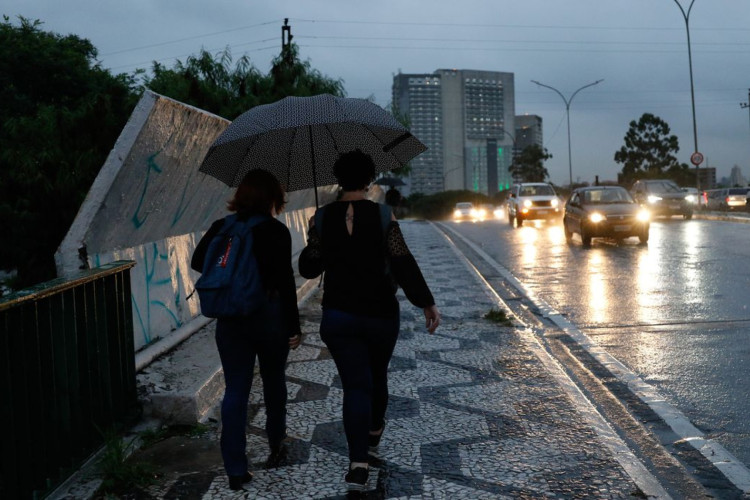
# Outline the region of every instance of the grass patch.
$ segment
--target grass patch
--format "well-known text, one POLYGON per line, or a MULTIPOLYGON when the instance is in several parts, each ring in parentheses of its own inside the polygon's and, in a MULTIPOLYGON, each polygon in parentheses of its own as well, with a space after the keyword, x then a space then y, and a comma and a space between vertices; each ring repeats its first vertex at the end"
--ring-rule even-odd
POLYGON ((121 492, 133 487, 147 487, 155 481, 154 467, 150 463, 130 461, 128 459, 134 450, 137 440, 133 439, 126 442, 123 438, 113 432, 107 432, 105 436, 104 448, 98 464, 98 470, 102 477, 102 484, 99 491, 104 494, 121 492))
POLYGON ((509 317, 507 316, 506 312, 500 309, 491 308, 489 312, 484 315, 484 319, 500 324, 504 326, 513 326, 513 324, 509 317))

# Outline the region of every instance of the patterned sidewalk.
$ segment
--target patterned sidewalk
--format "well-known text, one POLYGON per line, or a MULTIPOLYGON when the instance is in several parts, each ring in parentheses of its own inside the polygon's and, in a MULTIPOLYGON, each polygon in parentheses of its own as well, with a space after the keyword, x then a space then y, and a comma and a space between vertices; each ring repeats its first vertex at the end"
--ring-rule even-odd
MULTIPOLYGON (((364 498, 631 498, 642 494, 558 383, 512 327, 503 327, 482 318, 496 303, 458 257, 437 227, 423 222, 404 222, 401 227, 443 314, 443 323, 434 336, 426 333, 422 313, 409 304, 400 292, 402 329, 389 372, 390 399, 387 425, 364 498)), ((263 431, 265 416, 260 396, 260 379, 254 385, 248 449, 255 476, 242 493, 229 491, 218 454, 218 427, 213 423, 209 432, 201 437, 163 442, 142 454, 164 465, 159 483, 144 491, 134 492, 132 498, 224 499, 229 498, 347 498, 347 490, 342 478, 349 462, 341 417, 342 392, 335 366, 317 332, 320 317, 319 292, 302 308, 304 344, 290 355, 288 370, 288 454, 281 466, 265 468, 268 450, 263 431), (193 455, 186 465, 180 465, 180 455, 193 455)))

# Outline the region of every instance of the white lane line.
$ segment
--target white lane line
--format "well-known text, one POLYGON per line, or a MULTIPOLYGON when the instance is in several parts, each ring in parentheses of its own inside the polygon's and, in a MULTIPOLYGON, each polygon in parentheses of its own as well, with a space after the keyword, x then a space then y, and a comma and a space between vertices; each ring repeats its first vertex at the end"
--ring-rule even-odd
POLYGON ((708 438, 690 422, 688 418, 673 406, 652 387, 618 360, 606 352, 557 311, 536 295, 482 249, 446 224, 440 223, 441 227, 446 228, 470 247, 520 292, 527 296, 543 315, 554 323, 586 350, 589 354, 606 367, 637 396, 662 418, 676 434, 695 448, 708 460, 736 487, 746 494, 750 493, 750 470, 720 444, 708 438))

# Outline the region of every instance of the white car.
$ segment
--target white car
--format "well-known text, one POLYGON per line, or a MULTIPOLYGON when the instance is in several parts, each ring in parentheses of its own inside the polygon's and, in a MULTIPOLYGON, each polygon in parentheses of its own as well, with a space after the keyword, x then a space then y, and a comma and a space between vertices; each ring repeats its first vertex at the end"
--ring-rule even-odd
POLYGON ((562 215, 562 205, 559 198, 550 184, 546 183, 521 183, 512 186, 510 195, 507 205, 507 214, 509 224, 513 225, 515 220, 517 228, 521 226, 525 220, 548 219, 559 219, 562 215))

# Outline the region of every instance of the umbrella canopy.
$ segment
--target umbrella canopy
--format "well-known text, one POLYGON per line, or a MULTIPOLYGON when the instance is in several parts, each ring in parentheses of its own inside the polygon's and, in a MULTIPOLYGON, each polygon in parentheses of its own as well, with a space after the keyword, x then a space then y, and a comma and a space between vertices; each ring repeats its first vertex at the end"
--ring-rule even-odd
POLYGON ((402 186, 407 185, 404 181, 396 177, 384 176, 374 182, 379 185, 383 185, 391 187, 402 186))
POLYGON ((344 98, 324 94, 311 97, 287 97, 274 103, 255 107, 239 116, 212 144, 199 170, 218 179, 231 187, 237 187, 249 169, 261 168, 269 171, 277 177, 288 192, 337 183, 332 166, 340 154, 357 149, 373 157, 377 172, 385 172, 402 166, 427 148, 390 114, 378 105, 364 99, 344 98))

